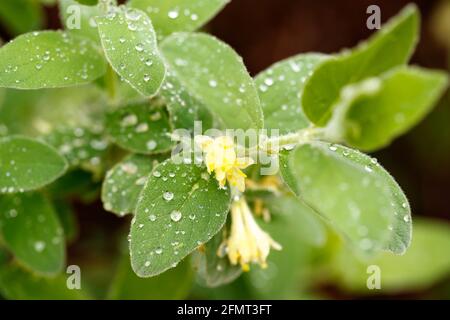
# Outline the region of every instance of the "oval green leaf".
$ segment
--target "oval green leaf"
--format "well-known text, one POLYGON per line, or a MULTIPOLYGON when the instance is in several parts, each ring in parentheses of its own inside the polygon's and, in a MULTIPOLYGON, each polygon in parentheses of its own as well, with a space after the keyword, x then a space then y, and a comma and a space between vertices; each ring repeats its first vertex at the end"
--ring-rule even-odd
POLYGON ((127 157, 108 171, 102 185, 102 200, 105 210, 112 212, 120 216, 125 216, 123 215, 134 213, 138 198, 138 197, 146 182, 148 177, 151 172, 153 167, 158 164, 158 160, 147 156, 134 154, 127 157))
POLYGON ((393 178, 378 164, 376 160, 355 150, 337 145, 320 142, 316 142, 300 146, 290 153, 287 162, 291 176, 285 179, 285 183, 296 183, 292 188, 304 202, 321 215, 337 230, 359 249, 365 252, 375 252, 379 250, 386 250, 399 254, 404 253, 410 244, 412 228, 409 204, 403 192, 393 178))
POLYGON ((135 220, 132 224, 130 247, 133 270, 141 277, 148 277, 157 275, 171 268, 202 244, 207 242, 222 228, 226 220, 230 202, 230 192, 219 188, 217 181, 206 172, 205 168, 190 164, 177 164, 170 159, 156 167, 147 182, 141 194, 137 206, 135 220))
POLYGON ((39 277, 32 273, 22 269, 18 266, 14 264, 0 264, 0 294, 5 298, 12 300, 81 300, 88 299, 88 296, 81 290, 70 290, 67 286, 67 275, 63 274, 51 278, 45 277, 39 277))
POLYGON ((187 298, 190 289, 193 283, 193 273, 188 260, 184 261, 175 268, 157 277, 144 279, 137 276, 133 271, 130 264, 128 253, 121 258, 108 295, 108 299, 119 300, 131 300, 182 299, 187 298))
POLYGON ((395 294, 423 290, 429 288, 438 281, 448 278, 450 267, 450 253, 448 249, 450 245, 450 226, 443 221, 427 219, 417 219, 414 223, 414 237, 408 251, 402 256, 397 256, 387 253, 383 253, 370 259, 362 260, 344 247, 339 248, 331 264, 332 269, 337 272, 339 285, 349 291, 360 293, 366 293, 370 291, 367 286, 369 266, 377 266, 381 272, 381 292, 395 294))
POLYGON ((8 43, 0 49, 0 87, 23 89, 36 89, 65 87, 89 83, 103 75, 106 69, 104 59, 95 44, 91 40, 63 32, 55 31, 32 32, 20 36, 8 43))
POLYGON ((62 270, 65 260, 65 242, 64 233, 57 216, 50 202, 43 195, 36 193, 28 193, 17 195, 4 195, 0 197, 0 231, 5 244, 9 250, 11 250, 20 263, 38 273, 48 275, 56 274, 62 270))
POLYGON ((318 64, 326 59, 326 55, 318 54, 301 54, 276 63, 258 75, 255 79, 255 83, 259 91, 259 95, 265 119, 265 127, 268 129, 279 129, 281 134, 285 134, 303 129, 310 125, 308 118, 304 115, 302 107, 300 102, 304 85, 311 75, 318 64))
POLYGON ((75 168, 79 167, 87 171, 90 171, 94 173, 100 173, 104 170, 109 143, 103 134, 101 130, 93 130, 89 128, 81 127, 77 127, 75 128, 67 128, 54 130, 53 132, 42 138, 48 143, 57 149, 61 155, 65 156, 71 167, 75 168))
POLYGON ((170 135, 172 128, 167 112, 163 108, 144 101, 144 103, 134 104, 119 108, 108 114, 106 123, 108 132, 112 138, 114 142, 123 148, 137 153, 148 154, 163 153, 169 151, 173 146, 170 135))
POLYGON ((319 66, 305 86, 302 98, 303 109, 310 121, 319 126, 324 126, 330 118, 333 110, 333 105, 339 97, 342 88, 347 85, 358 82, 366 78, 377 76, 396 66, 404 64, 408 61, 417 42, 419 27, 419 12, 415 5, 408 5, 400 14, 389 21, 385 26, 366 42, 353 49, 325 62, 319 66))
POLYGON ((146 12, 152 20, 157 33, 160 38, 164 37, 174 32, 185 31, 193 31, 205 24, 225 6, 231 0, 197 0, 193 1, 179 0, 131 0, 129 3, 130 6, 146 12))
POLYGON ((128 83, 136 90, 145 96, 152 96, 156 94, 160 87, 164 79, 165 73, 165 66, 158 50, 155 31, 149 18, 142 11, 135 9, 127 9, 121 6, 117 11, 106 16, 100 17, 96 19, 101 40, 107 59, 115 71, 128 83))
POLYGON ((41 142, 28 138, 16 136, 0 138, 0 193, 6 193, 21 192, 36 189, 45 186, 61 176, 67 170, 67 161, 50 146, 41 142))
POLYGON ((343 139, 350 145, 365 150, 374 150, 388 144, 397 137, 407 131, 425 117, 443 93, 447 86, 447 76, 444 72, 430 71, 418 68, 399 68, 385 74, 379 78, 380 86, 375 93, 366 95, 362 94, 354 98, 348 106, 341 106, 348 109, 340 128, 343 132, 343 139))
POLYGON ((70 30, 71 33, 80 35, 91 39, 94 41, 99 42, 100 40, 95 19, 95 18, 101 14, 99 7, 84 4, 79 1, 73 0, 59 0, 59 7, 60 17, 65 29, 70 30))
POLYGON ((222 126, 228 129, 258 129, 263 127, 263 115, 255 86, 243 63, 242 59, 232 48, 212 36, 204 34, 178 33, 169 37, 162 43, 161 50, 173 74, 184 88, 205 105, 220 122, 222 126))

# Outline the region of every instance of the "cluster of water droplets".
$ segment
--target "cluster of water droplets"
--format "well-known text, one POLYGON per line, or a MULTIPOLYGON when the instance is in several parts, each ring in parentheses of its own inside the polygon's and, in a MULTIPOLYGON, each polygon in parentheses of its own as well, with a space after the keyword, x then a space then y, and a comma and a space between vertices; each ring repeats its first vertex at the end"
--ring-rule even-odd
POLYGON ((82 127, 74 127, 76 128, 62 129, 58 129, 46 136, 45 140, 52 145, 57 148, 61 155, 65 156, 71 165, 75 166, 82 165, 94 168, 99 168, 102 164, 102 158, 109 145, 108 140, 103 135, 103 127, 94 128, 90 129, 82 127))
MULTIPOLYGON (((203 176, 201 168, 170 164, 164 162, 153 170, 146 188, 155 190, 149 191, 148 199, 144 197, 141 201, 137 220, 133 222, 135 233, 144 234, 153 234, 152 241, 146 242, 142 241, 138 254, 145 256, 142 263, 146 267, 150 267, 155 259, 163 255, 172 255, 172 260, 179 261, 175 258, 186 251, 182 250, 187 247, 192 249, 204 243, 213 236, 209 231, 204 237, 196 238, 192 237, 193 229, 204 219, 214 217, 221 217, 223 213, 207 213, 215 206, 214 201, 208 194, 212 183, 217 183, 210 179, 209 175, 203 176), (161 238, 154 235, 155 232, 161 234, 161 238)), ((143 195, 147 194, 144 188, 143 195)))
POLYGON ((161 73, 164 68, 156 44, 156 36, 152 28, 151 23, 147 16, 138 10, 121 6, 117 10, 112 12, 107 16, 106 21, 99 22, 100 32, 103 45, 109 53, 110 59, 113 60, 113 65, 123 80, 129 83, 142 92, 146 92, 150 86, 158 86, 161 79, 160 74, 154 79, 153 75, 161 73), (120 30, 118 28, 114 34, 105 32, 109 27, 102 28, 104 24, 108 25, 108 21, 110 21, 126 27, 126 29, 120 30))
POLYGON ((17 64, 8 64, 3 67, 3 74, 9 78, 10 86, 19 87, 51 87, 66 82, 68 86, 72 83, 85 83, 100 75, 102 63, 101 58, 95 48, 91 41, 72 36, 68 33, 64 32, 34 32, 18 38, 9 44, 9 48, 14 48, 17 44, 21 49, 20 57, 17 64), (41 72, 47 72, 45 77, 41 76, 35 76, 40 81, 37 83, 31 83, 33 78, 31 75, 41 72))
POLYGON ((286 61, 279 63, 268 69, 256 79, 259 92, 262 98, 261 102, 263 109, 268 111, 267 117, 275 119, 280 119, 277 127, 284 128, 286 119, 299 119, 299 114, 304 114, 300 103, 302 90, 308 78, 312 75, 315 64, 306 60, 300 60, 292 59, 288 62, 286 61), (270 107, 274 99, 277 103, 276 109, 270 107))
POLYGON ((116 139, 120 139, 124 144, 132 146, 136 149, 149 152, 155 151, 156 149, 165 148, 171 143, 170 140, 169 133, 171 129, 167 117, 164 113, 164 111, 157 108, 149 110, 149 106, 145 105, 130 108, 126 111, 119 113, 118 126, 116 129, 116 139))

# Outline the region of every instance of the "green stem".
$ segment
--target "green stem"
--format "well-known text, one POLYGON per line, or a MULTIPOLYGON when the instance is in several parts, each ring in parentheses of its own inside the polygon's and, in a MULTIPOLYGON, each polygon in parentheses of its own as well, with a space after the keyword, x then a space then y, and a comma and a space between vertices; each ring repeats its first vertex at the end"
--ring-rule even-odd
POLYGON ((115 72, 109 64, 107 68, 106 79, 106 84, 107 90, 111 103, 115 103, 116 102, 117 92, 117 76, 115 72))
POLYGON ((324 133, 322 128, 312 127, 303 129, 296 132, 285 135, 279 137, 271 138, 267 140, 258 146, 253 147, 249 150, 251 154, 257 151, 264 151, 270 154, 275 154, 279 152, 282 148, 290 146, 294 146, 304 144, 308 142, 321 139, 324 133))

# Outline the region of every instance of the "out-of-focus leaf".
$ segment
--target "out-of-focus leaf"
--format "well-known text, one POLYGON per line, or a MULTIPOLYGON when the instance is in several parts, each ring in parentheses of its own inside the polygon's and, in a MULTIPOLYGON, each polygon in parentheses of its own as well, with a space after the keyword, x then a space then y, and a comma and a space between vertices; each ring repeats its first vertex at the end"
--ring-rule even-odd
POLYGON ((13 253, 20 263, 38 273, 48 275, 54 275, 62 270, 65 261, 65 248, 64 233, 57 216, 50 202, 42 195, 38 193, 29 193, 18 195, 4 195, 0 197, 0 232, 7 248, 13 253))
POLYGON ((105 166, 105 161, 109 144, 108 142, 101 132, 95 132, 89 128, 79 127, 75 128, 68 128, 56 130, 42 138, 48 143, 57 149, 61 155, 65 156, 71 167, 80 167, 88 171, 99 173, 103 171, 105 166))
POLYGON ((165 66, 158 50, 156 36, 150 19, 142 11, 135 9, 128 9, 121 7, 118 11, 96 19, 102 44, 107 58, 114 70, 127 82, 135 89, 145 96, 152 96, 157 93, 165 77, 165 66))
POLYGON ((435 220, 417 218, 414 224, 414 235, 411 246, 405 255, 397 256, 386 253, 365 261, 359 259, 349 250, 342 246, 336 254, 335 258, 330 266, 334 271, 338 282, 346 289, 362 293, 377 293, 373 291, 384 293, 398 293, 404 291, 422 290, 434 284, 441 279, 444 279, 450 275, 450 253, 448 249, 450 245, 450 227, 447 223, 435 220), (366 283, 372 273, 367 271, 368 266, 375 266, 379 267, 381 278, 381 290, 368 290, 366 283))
POLYGON ((50 183, 62 175, 67 170, 67 161, 50 146, 39 141, 23 137, 16 136, 0 138, 0 172, 2 173, 0 177, 0 193, 11 193, 36 189, 50 183))
POLYGON ((129 105, 119 108, 108 114, 106 124, 108 132, 115 143, 124 149, 138 153, 147 154, 151 154, 168 152, 173 146, 170 135, 172 130, 170 121, 168 115, 164 109, 160 107, 147 102, 129 105))
POLYGON ((118 266, 108 295, 108 299, 119 300, 128 300, 181 299, 186 299, 193 281, 193 273, 188 261, 184 261, 175 268, 157 277, 149 278, 140 278, 133 272, 128 255, 124 255, 121 259, 118 266))
MULTIPOLYGON (((412 227, 409 204, 403 192, 392 177, 373 159, 355 150, 341 146, 320 142, 314 142, 299 146, 288 157, 288 166, 296 185, 292 188, 303 201, 330 222, 330 226, 337 230, 357 248, 366 252, 374 252, 381 249, 391 251, 397 254, 403 254, 410 244, 412 227)), ((285 183, 293 183, 288 178, 285 183)))
POLYGON ((303 110, 310 121, 319 126, 324 126, 331 117, 334 104, 339 97, 342 88, 347 85, 358 82, 366 78, 377 76, 394 67, 407 62, 417 42, 419 27, 419 12, 415 5, 409 5, 398 15, 392 19, 379 31, 371 38, 354 49, 332 58, 320 65, 305 85, 302 98, 303 110))
POLYGON ((379 86, 371 95, 356 91, 352 92, 353 88, 344 89, 350 97, 348 102, 343 101, 341 105, 335 109, 337 118, 332 118, 330 124, 338 126, 337 130, 342 130, 342 137, 349 145, 365 150, 373 150, 385 146, 398 136, 407 131, 424 117, 434 105, 445 89, 447 84, 447 77, 444 73, 415 68, 399 68, 383 75, 378 79, 373 80, 379 86), (333 123, 334 119, 338 123, 333 123))
POLYGON ((206 23, 231 0, 197 0, 193 1, 179 0, 131 0, 129 4, 130 6, 144 11, 149 15, 160 38, 168 35, 174 32, 185 31, 193 31, 199 28, 206 23))
POLYGON ((186 90, 204 104, 221 123, 226 129, 255 129, 262 128, 264 121, 258 95, 254 84, 243 63, 242 58, 238 56, 234 50, 224 43, 213 37, 205 34, 177 33, 165 39, 161 46, 162 52, 168 63, 172 74, 186 90))
POLYGON ((203 167, 191 164, 176 164, 172 158, 155 167, 139 198, 136 213, 136 218, 131 228, 130 249, 133 269, 140 277, 148 277, 157 275, 175 266, 180 261, 199 246, 208 241, 223 227, 227 217, 230 201, 230 192, 219 188, 217 181, 210 176, 203 167))
POLYGON ((9 88, 26 89, 59 88, 89 83, 105 74, 105 61, 95 44, 88 39, 58 31, 31 32, 20 36, 0 48, 0 86, 9 88))
POLYGON ((66 284, 67 279, 62 275, 52 278, 46 278, 38 276, 28 272, 13 264, 0 264, 0 294, 6 298, 13 300, 84 300, 89 298, 82 290, 69 290, 66 284))
POLYGON ((86 4, 79 2, 78 4, 76 0, 59 0, 59 4, 60 16, 62 22, 66 29, 72 33, 87 37, 97 42, 101 41, 100 40, 98 32, 97 25, 94 18, 102 14, 97 6, 84 5, 86 4))
POLYGON ((88 127, 95 131, 100 130, 99 125, 102 121, 105 110, 107 106, 107 100, 104 92, 95 86, 83 86, 77 87, 41 90, 19 90, 7 89, 4 104, 0 108, 0 129, 3 125, 7 134, 20 134, 34 137, 48 134, 55 130, 78 127, 88 127))
POLYGON ((313 211, 292 196, 285 196, 273 197, 266 202, 271 214, 271 221, 267 223, 261 222, 261 227, 276 241, 282 245, 282 251, 271 251, 268 260, 268 266, 265 270, 255 266, 245 277, 255 292, 257 299, 287 299, 300 298, 301 294, 311 283, 313 267, 314 247, 320 247, 324 245, 326 240, 326 230, 323 224, 313 211))
POLYGON ((14 35, 17 35, 41 28, 43 21, 43 13, 40 5, 33 0, 16 0, 12 1, 6 0, 0 2, 0 23, 10 32, 14 35))
POLYGON ((74 210, 68 202, 60 200, 54 202, 55 211, 57 215, 64 232, 65 237, 67 242, 71 242, 77 237, 78 233, 78 225, 76 219, 76 214, 74 210))
POLYGON ((225 285, 235 280, 242 274, 242 270, 240 265, 231 265, 231 264, 227 256, 219 255, 220 247, 224 240, 224 236, 222 232, 219 232, 205 245, 204 250, 200 250, 195 254, 194 267, 197 268, 199 279, 202 285, 212 288, 225 285))

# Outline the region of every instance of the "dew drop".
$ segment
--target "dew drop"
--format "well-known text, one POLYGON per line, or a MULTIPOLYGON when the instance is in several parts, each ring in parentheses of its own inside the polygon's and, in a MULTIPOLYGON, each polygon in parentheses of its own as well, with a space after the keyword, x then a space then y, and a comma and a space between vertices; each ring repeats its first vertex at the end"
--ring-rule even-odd
POLYGON ((137 116, 135 114, 131 114, 126 116, 122 119, 121 126, 124 127, 133 126, 137 124, 138 120, 137 116))
POLYGON ((154 171, 153 174, 153 176, 158 178, 161 177, 161 173, 158 171, 154 171))
POLYGON ((144 50, 144 46, 140 43, 138 43, 135 47, 136 51, 141 52, 144 50))
POLYGON ((209 86, 214 88, 217 87, 217 81, 215 80, 210 80, 209 82, 209 86))
POLYGON ((41 241, 36 241, 34 244, 34 249, 38 252, 42 252, 45 248, 46 245, 45 242, 41 241))
POLYGON ((171 212, 170 217, 172 221, 176 222, 180 221, 182 217, 182 213, 180 211, 176 210, 175 210, 171 212))
POLYGON ((168 12, 168 16, 170 19, 174 19, 178 18, 179 14, 179 12, 175 10, 172 10, 168 12))
POLYGON ((163 193, 163 197, 166 201, 170 201, 174 198, 174 194, 171 192, 167 191, 163 193))

